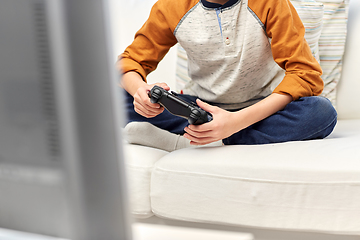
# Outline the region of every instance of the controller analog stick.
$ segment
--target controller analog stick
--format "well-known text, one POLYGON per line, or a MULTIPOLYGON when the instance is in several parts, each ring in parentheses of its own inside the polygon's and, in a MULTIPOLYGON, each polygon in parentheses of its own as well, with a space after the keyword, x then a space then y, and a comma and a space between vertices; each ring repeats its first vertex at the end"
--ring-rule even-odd
POLYGON ((159 89, 155 88, 154 90, 153 88, 152 95, 150 92, 149 95, 151 99, 150 101, 153 103, 157 103, 159 99, 160 99, 162 95, 162 91, 159 89))

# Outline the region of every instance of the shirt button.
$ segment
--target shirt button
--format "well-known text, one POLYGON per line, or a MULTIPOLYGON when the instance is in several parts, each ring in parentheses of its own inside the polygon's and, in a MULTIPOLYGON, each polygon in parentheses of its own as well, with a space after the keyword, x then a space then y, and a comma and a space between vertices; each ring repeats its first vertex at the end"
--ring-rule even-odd
POLYGON ((229 46, 230 42, 229 38, 226 38, 225 43, 227 46, 228 44, 229 46))

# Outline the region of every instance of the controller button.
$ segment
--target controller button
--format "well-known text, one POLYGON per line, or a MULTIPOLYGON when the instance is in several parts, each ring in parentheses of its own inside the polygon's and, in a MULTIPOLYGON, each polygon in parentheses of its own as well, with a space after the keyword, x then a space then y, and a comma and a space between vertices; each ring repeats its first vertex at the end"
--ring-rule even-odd
POLYGON ((201 116, 201 115, 200 111, 199 111, 195 109, 193 110, 192 111, 190 115, 191 118, 197 118, 201 116))
POLYGON ((201 114, 201 112, 200 111, 195 109, 195 110, 192 111, 192 113, 198 116, 202 115, 201 114))
POLYGON ((154 89, 152 92, 152 97, 155 99, 160 99, 162 95, 162 91, 159 89, 154 89))
POLYGON ((162 92, 160 89, 154 89, 153 94, 155 94, 161 96, 162 92))

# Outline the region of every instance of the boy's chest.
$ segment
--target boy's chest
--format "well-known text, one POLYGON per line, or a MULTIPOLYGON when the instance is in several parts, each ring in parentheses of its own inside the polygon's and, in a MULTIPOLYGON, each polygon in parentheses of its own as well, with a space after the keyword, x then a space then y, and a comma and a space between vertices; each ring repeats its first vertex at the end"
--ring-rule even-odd
POLYGON ((229 57, 239 57, 246 52, 257 55, 270 47, 269 41, 264 31, 258 22, 247 9, 247 5, 245 1, 241 1, 236 5, 231 8, 221 11, 213 9, 206 9, 200 4, 183 19, 175 32, 175 36, 180 44, 186 51, 190 58, 201 60, 214 60, 229 57))

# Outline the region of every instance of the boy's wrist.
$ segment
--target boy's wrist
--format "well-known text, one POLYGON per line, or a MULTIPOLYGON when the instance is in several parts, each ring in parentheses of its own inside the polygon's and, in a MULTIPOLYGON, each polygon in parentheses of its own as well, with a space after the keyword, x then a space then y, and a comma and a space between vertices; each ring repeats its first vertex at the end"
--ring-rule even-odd
POLYGON ((134 96, 137 91, 140 87, 143 87, 149 85, 142 79, 141 75, 134 71, 129 71, 131 72, 124 73, 122 76, 121 83, 120 81, 120 86, 126 90, 130 95, 134 96))

